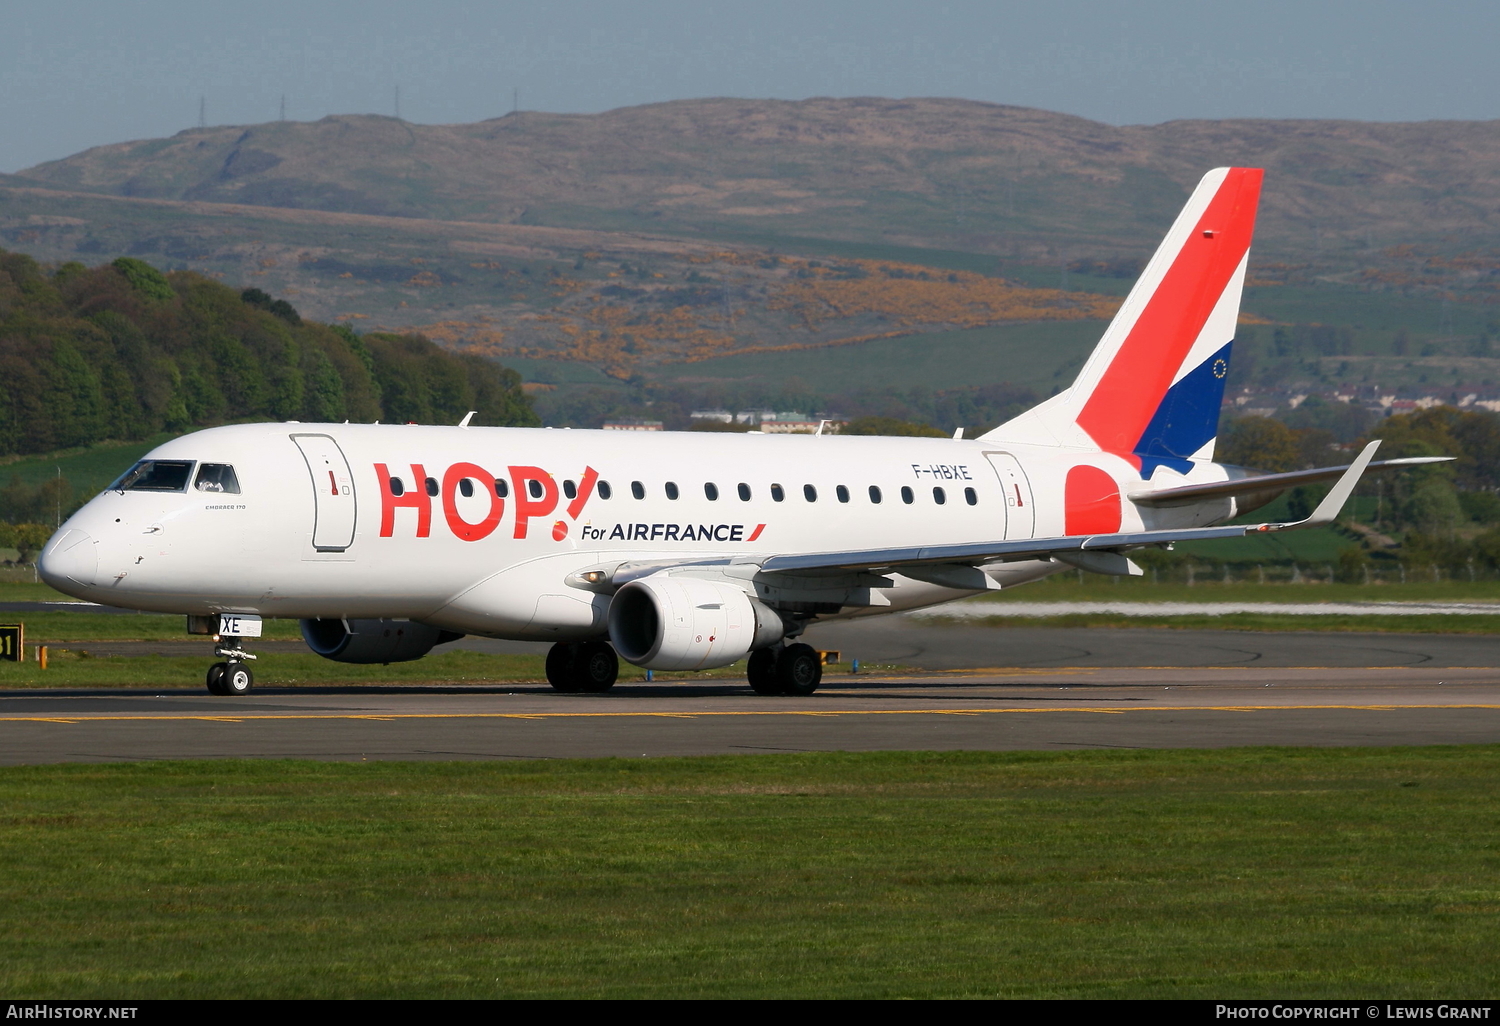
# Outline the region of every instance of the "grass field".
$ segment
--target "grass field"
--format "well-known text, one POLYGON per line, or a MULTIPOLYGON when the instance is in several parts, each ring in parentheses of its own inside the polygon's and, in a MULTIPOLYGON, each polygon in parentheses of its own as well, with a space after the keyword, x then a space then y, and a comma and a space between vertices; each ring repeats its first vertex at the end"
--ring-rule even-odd
POLYGON ((1068 386, 1082 361, 1097 342, 1105 327, 1102 321, 1048 321, 929 333, 843 346, 729 356, 691 363, 664 364, 642 369, 645 374, 660 380, 755 380, 782 381, 795 377, 816 393, 838 394, 862 388, 880 389, 893 386, 905 389, 920 385, 935 390, 1004 382, 1029 386, 1045 397, 1057 386, 1068 386))
POLYGON ((932 997, 1484 997, 1499 986, 1500 824, 1493 801, 1500 747, 1037 753, 822 754, 531 763, 411 763, 211 762, 0 769, 0 988, 13 997, 932 997))
POLYGON ((58 473, 72 481, 76 489, 97 491, 107 487, 145 453, 175 436, 171 434, 162 434, 143 441, 103 442, 85 449, 13 459, 0 465, 0 482, 8 481, 13 477, 28 485, 37 485, 58 473))

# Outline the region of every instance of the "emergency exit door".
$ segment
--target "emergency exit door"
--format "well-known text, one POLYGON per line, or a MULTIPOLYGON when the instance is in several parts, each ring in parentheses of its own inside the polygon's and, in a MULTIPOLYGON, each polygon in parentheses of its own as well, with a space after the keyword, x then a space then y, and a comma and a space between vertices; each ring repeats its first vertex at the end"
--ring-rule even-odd
POLYGON ((303 455, 310 473, 315 499, 315 518, 313 532, 313 547, 320 552, 342 552, 353 543, 356 523, 356 504, 353 478, 347 460, 332 437, 319 434, 298 434, 290 436, 303 455))
POLYGON ((1025 539, 1034 537, 1035 527, 1035 516, 1029 482, 1018 460, 1008 453, 991 452, 985 454, 996 473, 1005 497, 1006 515, 1005 538, 1010 539, 1025 539))

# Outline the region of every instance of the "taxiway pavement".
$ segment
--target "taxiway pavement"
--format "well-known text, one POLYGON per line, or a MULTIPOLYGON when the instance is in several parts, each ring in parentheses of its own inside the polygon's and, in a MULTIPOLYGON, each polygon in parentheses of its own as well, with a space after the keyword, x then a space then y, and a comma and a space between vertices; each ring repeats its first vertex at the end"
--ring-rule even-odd
MULTIPOLYGON (((841 750, 1070 749, 1088 747, 1216 747, 1246 745, 1391 745, 1500 741, 1500 673, 1483 662, 1499 648, 1489 638, 1446 635, 1247 634, 1243 632, 1173 632, 1165 641, 1140 638, 1153 631, 1049 631, 1041 638, 984 628, 919 627, 902 641, 885 623, 885 644, 927 647, 907 654, 907 663, 962 661, 963 641, 934 631, 984 632, 971 642, 993 657, 997 644, 1037 642, 1028 649, 1035 663, 902 672, 830 673, 818 693, 808 698, 757 697, 741 681, 622 683, 605 695, 562 695, 538 684, 452 687, 263 688, 244 698, 218 698, 188 690, 65 690, 0 692, 0 764, 236 757, 333 759, 521 759, 841 750), (1198 663, 1217 651, 1226 662, 1198 663), (1175 652, 1176 666, 1160 657, 1175 652)), ((873 645, 877 639, 855 634, 854 642, 873 645)), ((830 648, 834 637, 809 639, 830 648)))

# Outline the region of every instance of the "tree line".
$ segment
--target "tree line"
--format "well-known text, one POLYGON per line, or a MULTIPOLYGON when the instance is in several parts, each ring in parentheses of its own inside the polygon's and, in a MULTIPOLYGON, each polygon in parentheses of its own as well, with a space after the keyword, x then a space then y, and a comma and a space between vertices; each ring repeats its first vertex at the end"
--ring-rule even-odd
MULTIPOLYGON (((0 457, 45 453, 110 440, 138 440, 226 423, 258 421, 455 423, 473 409, 475 424, 533 426, 540 423, 514 371, 477 356, 446 352, 419 334, 357 334, 346 327, 304 320, 291 304, 256 289, 236 290, 194 272, 163 273, 144 261, 126 257, 91 268, 75 261, 47 268, 26 255, 0 250, 0 457)), ((36 515, 75 503, 14 480, 0 492, 0 517, 11 523, 53 520, 36 515)))
POLYGON ((0 455, 39 453, 110 439, 132 439, 238 421, 295 419, 312 422, 365 421, 453 421, 477 409, 475 423, 532 425, 538 423, 515 373, 483 358, 447 353, 419 335, 356 334, 345 327, 304 321, 290 304, 255 289, 240 292, 191 271, 164 274, 143 261, 126 257, 91 269, 73 261, 49 270, 23 254, 0 251, 0 455))
MULTIPOLYGON (((1399 548, 1382 548, 1365 535, 1365 546, 1353 546, 1341 561, 1341 576, 1356 580, 1366 557, 1398 559, 1405 564, 1442 567, 1456 573, 1500 571, 1500 415, 1440 406, 1378 420, 1364 437, 1383 439, 1376 458, 1385 459, 1413 456, 1452 456, 1454 462, 1423 466, 1367 478, 1356 493, 1377 501, 1365 503, 1367 526, 1400 543, 1399 548)), ((1365 438, 1342 448, 1328 429, 1312 427, 1294 427, 1273 418, 1245 417, 1224 423, 1215 459, 1272 473, 1345 463, 1365 438)), ((1326 486, 1293 489, 1288 498, 1289 516, 1306 516, 1326 491, 1326 486)))

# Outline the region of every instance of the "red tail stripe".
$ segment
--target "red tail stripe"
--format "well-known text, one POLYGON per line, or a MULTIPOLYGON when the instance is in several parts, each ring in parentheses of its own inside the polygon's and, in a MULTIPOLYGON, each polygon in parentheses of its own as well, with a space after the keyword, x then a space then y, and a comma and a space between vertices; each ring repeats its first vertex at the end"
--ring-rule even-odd
POLYGON ((1079 414, 1076 422, 1105 451, 1129 453, 1139 440, 1250 245, 1263 173, 1259 168, 1231 168, 1079 414))

